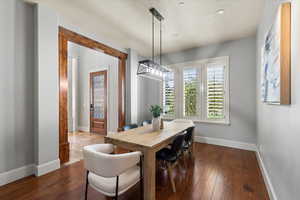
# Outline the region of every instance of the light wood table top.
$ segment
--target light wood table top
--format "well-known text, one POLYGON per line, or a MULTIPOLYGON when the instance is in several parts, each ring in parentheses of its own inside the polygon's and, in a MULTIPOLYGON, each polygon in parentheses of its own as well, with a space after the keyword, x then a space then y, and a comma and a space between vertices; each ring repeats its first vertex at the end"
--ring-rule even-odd
POLYGON ((153 125, 148 125, 129 130, 116 133, 112 133, 108 134, 105 138, 122 142, 148 148, 154 148, 163 142, 169 139, 182 132, 188 128, 194 126, 193 122, 189 120, 175 120, 171 122, 164 122, 164 129, 162 129, 158 131, 153 131, 152 126, 153 125))
POLYGON ((142 152, 144 157, 143 167, 144 175, 144 200, 155 200, 155 165, 156 161, 155 157, 155 153, 166 146, 179 134, 183 132, 190 127, 194 127, 194 123, 190 120, 177 119, 171 122, 164 122, 164 129, 157 131, 153 131, 152 126, 153 125, 149 125, 121 132, 108 134, 105 138, 105 143, 109 143, 131 150, 135 151, 137 150, 142 152))

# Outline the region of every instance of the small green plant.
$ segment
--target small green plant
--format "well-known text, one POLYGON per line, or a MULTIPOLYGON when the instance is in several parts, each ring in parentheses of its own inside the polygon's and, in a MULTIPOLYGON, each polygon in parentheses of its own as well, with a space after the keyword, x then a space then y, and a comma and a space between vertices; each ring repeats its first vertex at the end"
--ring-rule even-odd
POLYGON ((151 105, 150 111, 152 114, 154 118, 155 118, 159 117, 162 112, 163 112, 162 108, 158 105, 151 105))

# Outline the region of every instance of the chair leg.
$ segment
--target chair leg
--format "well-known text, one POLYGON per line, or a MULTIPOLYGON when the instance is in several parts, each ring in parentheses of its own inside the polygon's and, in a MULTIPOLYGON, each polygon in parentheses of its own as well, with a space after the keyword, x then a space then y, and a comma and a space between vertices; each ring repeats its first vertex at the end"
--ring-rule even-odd
POLYGON ((85 194, 85 200, 87 200, 88 190, 88 183, 89 185, 88 181, 88 177, 89 171, 87 171, 86 176, 86 181, 85 194))
POLYGON ((187 164, 185 154, 185 153, 183 150, 182 157, 181 157, 183 161, 184 168, 187 169, 187 164))
POLYGON ((116 187, 115 200, 118 200, 118 194, 119 180, 119 176, 117 176, 116 179, 116 187))
POLYGON ((190 157, 192 154, 192 147, 190 145, 188 148, 188 153, 190 157))
POLYGON ((176 193, 176 189, 174 179, 172 177, 172 167, 170 163, 168 163, 167 166, 169 178, 171 183, 173 192, 176 193))
POLYGON ((143 173, 143 158, 141 155, 140 160, 140 199, 143 200, 143 193, 144 195, 143 186, 143 180, 144 182, 143 178, 144 180, 143 176, 144 178, 143 173))
POLYGON ((143 192, 144 194, 143 185, 143 177, 140 181, 140 199, 143 200, 143 192))
POLYGON ((189 148, 189 153, 190 153, 192 157, 194 157, 194 153, 195 145, 194 147, 195 143, 193 142, 192 142, 189 148))

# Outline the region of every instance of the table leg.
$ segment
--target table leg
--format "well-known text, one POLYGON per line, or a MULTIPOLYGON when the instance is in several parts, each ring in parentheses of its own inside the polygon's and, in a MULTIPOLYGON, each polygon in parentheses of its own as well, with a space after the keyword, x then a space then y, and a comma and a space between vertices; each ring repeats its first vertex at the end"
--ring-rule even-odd
POLYGON ((144 153, 144 162, 143 166, 144 178, 144 200, 155 200, 155 179, 156 163, 155 152, 151 150, 145 150, 144 153))

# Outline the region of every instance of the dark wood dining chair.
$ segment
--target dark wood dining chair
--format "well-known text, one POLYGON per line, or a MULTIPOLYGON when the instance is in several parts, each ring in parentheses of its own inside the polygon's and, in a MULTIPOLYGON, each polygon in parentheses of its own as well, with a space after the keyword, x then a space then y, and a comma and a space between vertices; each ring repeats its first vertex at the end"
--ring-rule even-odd
POLYGON ((192 148, 193 142, 193 138, 194 128, 196 127, 191 127, 187 129, 184 140, 183 151, 185 152, 189 152, 190 155, 192 155, 192 148))
POLYGON ((128 124, 130 125, 125 125, 123 128, 124 132, 125 131, 136 128, 139 126, 136 124, 128 124))
POLYGON ((184 142, 185 136, 186 135, 182 134, 176 137, 171 145, 171 148, 164 148, 157 152, 156 155, 157 160, 161 162, 161 161, 165 163, 168 171, 168 175, 171 183, 173 192, 175 193, 176 191, 175 183, 174 180, 171 175, 172 175, 173 168, 176 166, 178 160, 181 156, 182 154, 182 150, 184 142))
POLYGON ((152 124, 152 120, 145 120, 142 122, 142 126, 143 126, 147 125, 152 124))

